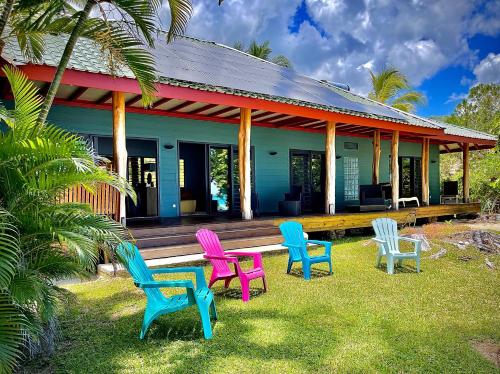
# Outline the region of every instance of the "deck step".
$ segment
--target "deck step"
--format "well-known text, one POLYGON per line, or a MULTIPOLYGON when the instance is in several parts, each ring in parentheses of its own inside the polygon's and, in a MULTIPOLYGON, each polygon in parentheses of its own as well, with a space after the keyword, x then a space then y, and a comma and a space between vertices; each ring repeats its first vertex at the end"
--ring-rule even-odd
POLYGON ((153 236, 160 236, 188 234, 194 234, 198 229, 205 228, 217 232, 217 233, 229 230, 249 229, 276 227, 273 224, 273 220, 267 219, 263 220, 259 220, 222 222, 216 223, 201 223, 185 225, 161 226, 156 226, 144 228, 140 228, 128 227, 135 239, 152 237, 153 236))
MULTIPOLYGON (((142 249, 157 247, 171 246, 175 245, 192 244, 197 243, 195 232, 189 233, 180 233, 176 234, 166 233, 157 233, 154 235, 148 237, 136 238, 138 247, 142 249)), ((257 227, 255 228, 235 229, 220 231, 216 231, 220 240, 236 239, 257 237, 279 235, 279 229, 275 227, 257 227)))
MULTIPOLYGON (((146 248, 140 249, 140 253, 145 260, 164 258, 197 254, 199 254, 203 252, 199 244, 197 243, 188 243, 188 244, 164 246, 151 248, 146 248)), ((281 235, 265 235, 267 236, 248 237, 242 238, 221 240, 221 243, 225 250, 229 250, 272 245, 283 243, 283 239, 281 235)))

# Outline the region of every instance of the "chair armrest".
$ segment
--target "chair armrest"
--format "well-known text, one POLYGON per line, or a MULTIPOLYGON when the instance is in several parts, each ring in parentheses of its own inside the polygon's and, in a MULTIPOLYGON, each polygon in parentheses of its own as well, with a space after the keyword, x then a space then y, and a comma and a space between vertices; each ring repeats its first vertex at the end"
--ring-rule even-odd
POLYGON ((376 243, 380 245, 385 245, 387 242, 384 240, 377 238, 373 238, 370 240, 372 240, 376 243))
POLYGON ((262 268, 263 265, 262 260, 262 254, 259 252, 249 252, 231 251, 227 251, 226 253, 231 256, 238 256, 253 257, 253 260, 254 268, 262 268))
POLYGON ((136 286, 143 289, 152 288, 174 288, 176 287, 190 289, 194 289, 194 286, 191 280, 166 280, 164 281, 153 281, 137 282, 133 282, 136 286))
POLYGON ((317 245, 324 246, 325 250, 325 255, 327 255, 329 256, 331 252, 332 243, 331 242, 315 240, 306 240, 306 243, 316 244, 317 245))
POLYGON ((238 263, 238 261, 237 257, 225 256, 203 255, 205 256, 202 256, 206 259, 222 260, 234 263, 238 263))
POLYGON ((398 237, 398 241, 399 240, 410 242, 414 244, 415 246, 415 252, 418 254, 420 254, 422 241, 420 239, 416 239, 407 237, 398 237))
POLYGON ((204 275, 203 269, 200 267, 177 267, 173 268, 166 268, 150 269, 152 275, 153 274, 159 274, 174 273, 189 272, 193 272, 195 273, 196 281, 196 287, 199 288, 206 287, 206 281, 204 275))

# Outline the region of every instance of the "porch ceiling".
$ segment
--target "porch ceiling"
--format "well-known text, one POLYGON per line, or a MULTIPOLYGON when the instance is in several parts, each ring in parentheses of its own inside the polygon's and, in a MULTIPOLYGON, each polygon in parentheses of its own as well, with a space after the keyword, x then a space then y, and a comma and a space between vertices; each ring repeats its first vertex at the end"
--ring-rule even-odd
MULTIPOLYGON (((173 98, 158 97, 149 109, 144 108, 141 95, 134 93, 125 93, 125 105, 128 112, 157 115, 208 121, 239 124, 240 120, 240 107, 225 105, 173 98)), ((251 113, 252 119, 252 125, 272 128, 319 133, 325 133, 326 121, 308 117, 270 111, 263 109, 253 109, 251 113)), ((61 84, 56 95, 55 104, 101 109, 111 110, 111 91, 101 89, 61 84)), ((341 136, 372 137, 376 127, 350 123, 337 123, 337 134, 341 136)), ((430 136, 431 143, 439 144, 441 153, 457 152, 462 151, 462 144, 468 140, 453 136, 446 137, 440 136, 430 136)), ((410 142, 422 142, 422 137, 430 135, 404 131, 400 131, 400 140, 410 142)), ((470 139, 469 143, 471 150, 491 148, 492 144, 480 144, 477 139, 470 139)), ((49 88, 49 83, 41 81, 34 81, 43 96, 49 88)), ((392 129, 381 128, 381 139, 390 139, 392 135, 392 129)), ((9 98, 9 93, 3 95, 9 98)))

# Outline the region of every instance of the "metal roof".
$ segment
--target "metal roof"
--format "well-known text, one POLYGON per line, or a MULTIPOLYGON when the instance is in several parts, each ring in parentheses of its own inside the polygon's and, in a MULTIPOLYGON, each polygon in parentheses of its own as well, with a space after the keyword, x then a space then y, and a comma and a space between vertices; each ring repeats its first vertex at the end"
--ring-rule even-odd
MULTIPOLYGON (((285 68, 234 49, 217 43, 183 36, 168 44, 164 34, 158 34, 154 48, 150 50, 155 59, 160 82, 171 85, 256 98, 343 113, 436 129, 444 128, 446 133, 488 140, 497 139, 490 135, 437 122, 411 114, 406 113, 343 89, 335 85, 319 81, 297 73, 291 69, 285 68)), ((111 75, 107 57, 97 44, 88 39, 80 37, 68 64, 68 69, 111 75)), ((8 41, 1 56, 14 65, 32 64, 57 66, 68 36, 60 35, 47 35, 46 40, 46 49, 41 61, 31 61, 23 55, 16 42, 8 41)), ((127 66, 114 70, 113 74, 118 77, 136 78, 127 66)))

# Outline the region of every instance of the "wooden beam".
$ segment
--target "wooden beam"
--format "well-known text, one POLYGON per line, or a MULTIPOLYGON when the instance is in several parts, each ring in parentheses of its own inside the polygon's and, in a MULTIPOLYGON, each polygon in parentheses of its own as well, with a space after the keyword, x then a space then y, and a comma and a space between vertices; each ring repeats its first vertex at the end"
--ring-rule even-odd
POLYGON ((151 108, 156 108, 164 104, 170 102, 168 101, 174 100, 171 98, 163 98, 159 100, 152 104, 151 108))
POLYGON ((213 117, 225 114, 226 113, 233 111, 238 108, 232 107, 226 107, 210 114, 209 116, 213 117))
POLYGON ((284 114, 274 113, 274 116, 270 117, 268 116, 273 113, 271 112, 266 113, 268 114, 263 114, 255 117, 253 120, 258 121, 262 120, 262 118, 266 118, 265 119, 265 121, 272 121, 287 117, 291 116, 287 114, 284 114), (269 117, 269 118, 267 118, 265 117, 269 117))
POLYGON ((335 193, 336 185, 335 187, 336 175, 336 154, 335 141, 336 123, 331 121, 327 121, 326 125, 325 156, 326 177, 325 184, 325 213, 331 215, 335 214, 335 193))
POLYGON ((443 144, 444 147, 448 154, 449 152, 450 154, 450 149, 447 144, 443 144))
POLYGON ((469 143, 464 143, 462 147, 463 157, 463 201, 464 203, 468 203, 470 198, 469 194, 470 190, 469 183, 470 172, 469 167, 469 143))
POLYGON ((314 122, 318 121, 314 119, 302 118, 298 117, 298 118, 294 120, 289 122, 285 121, 286 122, 281 122, 276 126, 279 127, 283 127, 288 126, 286 127, 298 126, 302 124, 304 124, 312 122, 314 122))
POLYGON ((422 205, 429 205, 430 200, 429 179, 429 155, 430 145, 429 147, 430 142, 429 138, 422 138, 422 149, 421 160, 422 164, 421 167, 422 195, 422 205))
MULTIPOLYGON (((112 106, 113 128, 113 157, 114 169, 120 177, 126 179, 127 167, 127 152, 126 145, 125 122, 125 96, 123 92, 112 92, 112 106)), ((126 216, 125 193, 120 193, 119 214, 117 218, 118 221, 125 225, 126 221, 126 216)))
POLYGON ((96 101, 96 104, 103 104, 112 98, 113 91, 109 91, 96 101))
MULTIPOLYGON (((227 119, 231 119, 235 118, 240 117, 240 113, 239 112, 234 114, 233 114, 229 116, 223 117, 227 119)), ((251 115, 252 114, 258 111, 257 109, 254 109, 251 111, 251 115)))
POLYGON ((373 134, 373 149, 372 172, 372 184, 379 184, 379 171, 380 167, 381 147, 380 130, 376 129, 373 134))
POLYGON ((399 137, 399 130, 394 130, 392 134, 391 147, 391 174, 392 196, 392 205, 394 210, 399 210, 399 205, 398 201, 399 197, 399 168, 398 159, 399 137))
POLYGON ((131 98, 132 99, 127 100, 125 104, 126 106, 130 106, 136 103, 142 99, 142 95, 137 95, 131 98))
POLYGON ((251 174, 250 151, 251 147, 250 143, 251 127, 251 110, 247 108, 240 108, 240 124, 238 138, 238 152, 239 166, 240 188, 240 202, 242 217, 245 220, 252 219, 251 200, 251 174))
POLYGON ((169 109, 167 109, 168 111, 175 112, 187 107, 195 103, 194 101, 186 101, 184 102, 179 104, 169 109))
POLYGON ((68 101, 72 101, 77 100, 89 89, 85 87, 78 87, 67 99, 68 101))
POLYGON ((218 106, 217 104, 207 104, 203 106, 194 110, 189 112, 189 114, 197 114, 202 112, 208 110, 212 109, 218 106))

